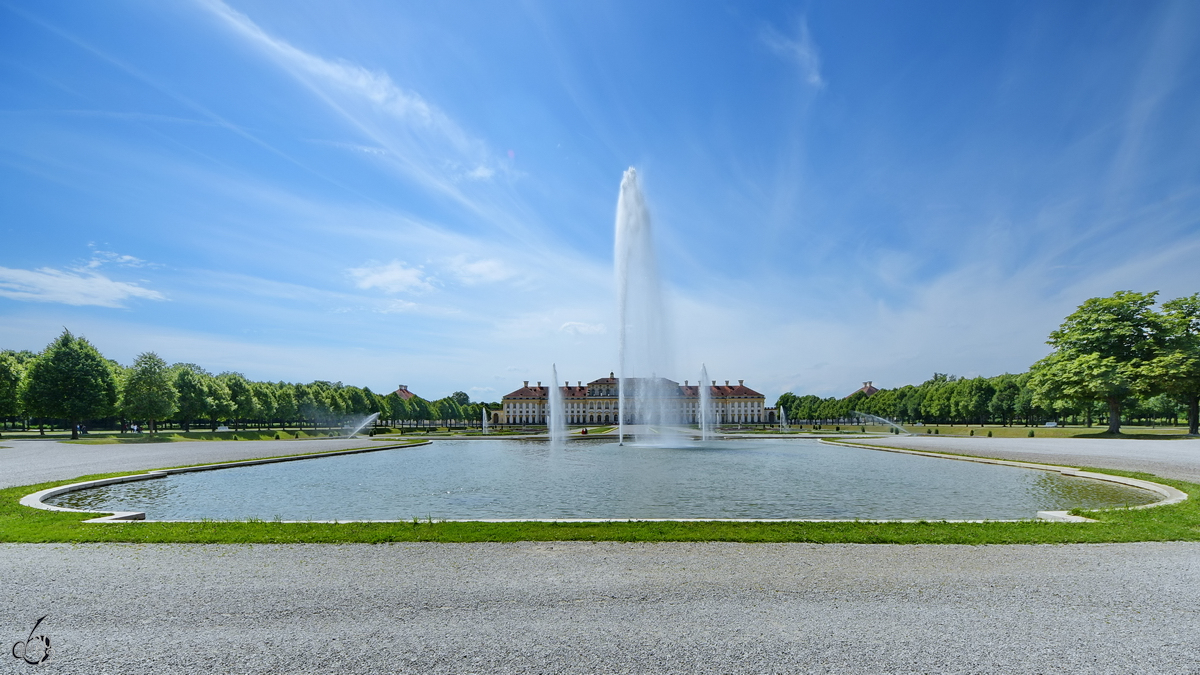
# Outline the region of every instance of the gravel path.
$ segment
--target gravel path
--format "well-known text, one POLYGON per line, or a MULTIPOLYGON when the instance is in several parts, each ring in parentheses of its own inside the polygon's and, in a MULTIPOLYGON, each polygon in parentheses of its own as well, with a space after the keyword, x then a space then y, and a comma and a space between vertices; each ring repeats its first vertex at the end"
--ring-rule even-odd
POLYGON ((942 437, 924 436, 891 436, 886 438, 858 442, 919 450, 929 450, 1073 466, 1101 468, 1148 472, 1159 476, 1200 483, 1200 439, 1158 440, 1111 439, 1033 438, 942 437))
POLYGON ((36 669, 8 658, 0 672, 129 673, 267 672, 430 673, 1200 673, 1200 543, 1070 546, 866 546, 862 545, 526 543, 502 544, 335 546, 0 545, 0 566, 8 592, 0 596, 0 632, 8 644, 25 637, 37 616, 50 615, 38 632, 51 637, 56 661, 36 669))
POLYGON ((361 438, 355 439, 319 439, 251 441, 207 441, 137 444, 104 444, 92 445, 32 440, 3 440, 0 449, 0 488, 71 478, 98 473, 143 470, 201 463, 242 460, 255 458, 356 448, 383 443, 361 438))

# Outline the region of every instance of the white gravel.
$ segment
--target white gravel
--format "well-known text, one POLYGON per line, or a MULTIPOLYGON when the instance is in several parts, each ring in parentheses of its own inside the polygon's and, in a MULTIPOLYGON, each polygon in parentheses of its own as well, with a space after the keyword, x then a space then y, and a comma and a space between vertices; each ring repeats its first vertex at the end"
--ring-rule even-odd
POLYGON ((384 443, 368 439, 316 439, 252 441, 206 441, 136 444, 85 444, 65 443, 54 440, 6 440, 0 450, 0 488, 32 484, 99 473, 144 470, 176 466, 348 449, 384 443))
POLYGON ((1020 438, 952 437, 918 435, 914 436, 890 436, 879 439, 855 441, 909 449, 939 451, 1070 466, 1102 468, 1148 472, 1159 476, 1200 483, 1200 439, 1188 438, 1164 440, 1044 438, 1020 438))
POLYGON ((1200 673, 1200 543, 1070 546, 898 546, 763 544, 523 543, 269 546, 123 545, 0 545, 0 564, 8 592, 0 597, 0 631, 9 642, 24 638, 36 617, 50 615, 39 631, 52 638, 55 662, 36 668, 10 660, 7 672, 122 673, 264 672, 435 673, 1200 673))

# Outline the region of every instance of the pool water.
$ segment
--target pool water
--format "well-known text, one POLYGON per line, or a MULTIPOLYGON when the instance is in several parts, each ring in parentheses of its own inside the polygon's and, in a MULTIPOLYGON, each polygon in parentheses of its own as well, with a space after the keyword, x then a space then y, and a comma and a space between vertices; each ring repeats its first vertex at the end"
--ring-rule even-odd
POLYGON ((572 442, 558 449, 540 441, 467 440, 435 442, 425 446, 184 474, 69 493, 48 501, 61 506, 98 511, 144 511, 148 520, 360 520, 589 519, 715 518, 719 519, 1034 519, 1037 511, 1132 506, 1157 501, 1154 493, 1114 484, 1034 470, 822 444, 812 440, 754 440, 709 442, 681 448, 622 446, 606 441, 572 442))

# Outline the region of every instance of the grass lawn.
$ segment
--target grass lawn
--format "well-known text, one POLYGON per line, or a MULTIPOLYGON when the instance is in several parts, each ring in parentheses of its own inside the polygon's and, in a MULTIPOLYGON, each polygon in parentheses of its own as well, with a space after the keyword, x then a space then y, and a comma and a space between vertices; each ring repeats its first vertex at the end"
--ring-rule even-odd
MULTIPOLYGON (((209 521, 185 523, 134 522, 111 524, 81 523, 94 515, 45 511, 21 506, 18 500, 32 492, 69 483, 141 472, 96 475, 0 490, 0 543, 94 542, 179 543, 340 543, 433 542, 596 541, 693 541, 940 544, 1030 544, 1200 540, 1200 498, 1160 508, 1072 512, 1096 519, 1098 523, 1061 523, 1038 521, 981 523, 953 523, 934 521, 911 523, 841 522, 837 523, 657 522, 620 521, 597 523, 552 523, 530 522, 502 523, 418 521, 391 523, 281 523, 265 521, 209 521)), ((1173 486, 1191 495, 1200 495, 1200 485, 1155 477, 1149 474, 1086 468, 1091 471, 1138 478, 1173 486)))

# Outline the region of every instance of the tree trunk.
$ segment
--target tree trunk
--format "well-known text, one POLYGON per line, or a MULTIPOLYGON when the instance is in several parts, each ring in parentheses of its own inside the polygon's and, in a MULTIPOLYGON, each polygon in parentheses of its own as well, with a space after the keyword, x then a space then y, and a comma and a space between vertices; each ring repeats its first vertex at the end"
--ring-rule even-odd
POLYGON ((1194 435, 1198 435, 1198 424, 1200 416, 1200 395, 1194 394, 1189 397, 1188 410, 1188 418, 1189 434, 1194 435))
POLYGON ((1114 397, 1107 399, 1109 411, 1108 427, 1107 432, 1113 434, 1120 434, 1120 400, 1114 397))
POLYGON ((72 440, 79 440, 79 421, 71 421, 71 436, 72 440))

